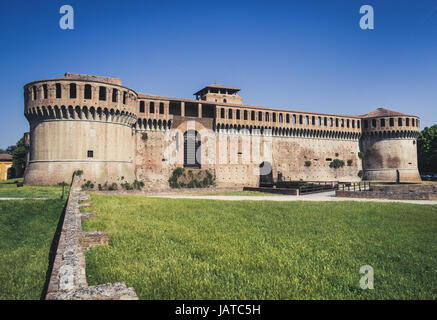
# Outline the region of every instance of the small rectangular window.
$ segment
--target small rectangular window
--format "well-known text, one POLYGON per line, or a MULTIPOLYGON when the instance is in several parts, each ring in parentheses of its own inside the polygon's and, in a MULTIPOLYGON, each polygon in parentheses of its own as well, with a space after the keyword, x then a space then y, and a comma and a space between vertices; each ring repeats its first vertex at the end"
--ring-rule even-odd
POLYGON ((87 84, 85 86, 84 95, 84 99, 92 99, 92 96, 91 85, 87 84))
POLYGON ((160 114, 164 114, 164 103, 161 102, 159 105, 159 112, 160 114))
POLYGON ((117 89, 113 89, 112 94, 112 102, 117 102, 118 96, 118 91, 117 89))
POLYGON ((48 89, 47 84, 45 84, 43 85, 44 99, 47 99, 48 97, 48 89))
POLYGON ((155 112, 154 107, 154 102, 150 102, 149 113, 154 113, 155 112))
POLYGON ((139 111, 140 113, 144 113, 145 111, 145 105, 144 101, 140 101, 140 106, 139 111))
POLYGON ((70 85, 70 97, 71 99, 75 99, 77 95, 76 88, 76 84, 72 83, 70 85))
POLYGON ((87 153, 88 158, 93 158, 93 150, 88 150, 87 153))
POLYGON ((100 86, 99 89, 99 100, 102 101, 106 101, 106 87, 102 86, 100 86))
POLYGON ((61 85, 60 83, 56 83, 56 98, 61 98, 61 85))

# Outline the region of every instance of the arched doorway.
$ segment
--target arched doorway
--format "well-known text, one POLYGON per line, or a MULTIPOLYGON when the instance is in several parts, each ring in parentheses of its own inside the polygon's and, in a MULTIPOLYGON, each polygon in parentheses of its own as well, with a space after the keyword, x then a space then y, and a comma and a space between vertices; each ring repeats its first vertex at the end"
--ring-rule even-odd
POLYGON ((184 133, 184 167, 193 168, 201 168, 201 136, 197 131, 193 130, 189 130, 184 133))
POLYGON ((261 163, 259 167, 260 171, 260 175, 259 182, 260 187, 272 187, 274 183, 273 181, 273 177, 272 166, 270 162, 266 161, 265 161, 261 163))

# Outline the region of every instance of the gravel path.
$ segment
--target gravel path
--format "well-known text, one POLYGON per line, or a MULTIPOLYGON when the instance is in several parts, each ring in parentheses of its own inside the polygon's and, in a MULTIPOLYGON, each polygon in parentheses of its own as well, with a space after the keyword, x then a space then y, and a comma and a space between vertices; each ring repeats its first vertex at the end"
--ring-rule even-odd
POLYGON ((246 200, 255 201, 345 201, 376 202, 393 202, 417 204, 437 205, 437 201, 431 200, 399 200, 377 199, 348 198, 335 197, 335 191, 296 196, 292 195, 277 196, 279 195, 271 196, 232 196, 210 195, 195 196, 187 195, 159 195, 147 196, 150 197, 164 198, 179 199, 202 199, 215 200, 238 201, 246 200))

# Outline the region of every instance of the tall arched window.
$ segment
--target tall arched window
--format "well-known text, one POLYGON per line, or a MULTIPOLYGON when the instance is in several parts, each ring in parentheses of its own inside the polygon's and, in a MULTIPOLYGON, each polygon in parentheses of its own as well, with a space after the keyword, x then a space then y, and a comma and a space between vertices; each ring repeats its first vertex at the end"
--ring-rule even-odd
POLYGON ((32 88, 33 96, 33 100, 36 100, 37 98, 37 91, 36 86, 33 86, 32 88))
POLYGON ((193 130, 189 130, 184 133, 184 167, 197 168, 201 168, 201 136, 197 131, 193 130))

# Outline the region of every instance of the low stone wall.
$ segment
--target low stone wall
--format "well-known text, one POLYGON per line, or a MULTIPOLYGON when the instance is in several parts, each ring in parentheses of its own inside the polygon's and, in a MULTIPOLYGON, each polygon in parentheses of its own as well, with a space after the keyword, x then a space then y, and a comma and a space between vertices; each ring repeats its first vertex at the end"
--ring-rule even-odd
POLYGON ((90 207, 90 204, 79 204, 80 201, 89 200, 90 197, 81 191, 79 179, 75 177, 71 186, 63 223, 55 258, 52 269, 46 296, 45 300, 137 300, 138 298, 133 288, 127 288, 124 282, 92 286, 88 286, 86 279, 86 272, 85 251, 96 246, 108 244, 108 233, 96 231, 92 232, 82 232, 82 221, 89 218, 93 218, 97 216, 96 214, 91 212, 83 213, 79 212, 81 207, 90 207))
POLYGON ((339 197, 360 198, 379 199, 406 200, 437 200, 437 193, 429 192, 402 192, 391 189, 392 190, 368 191, 350 191, 336 190, 336 196, 339 197))

